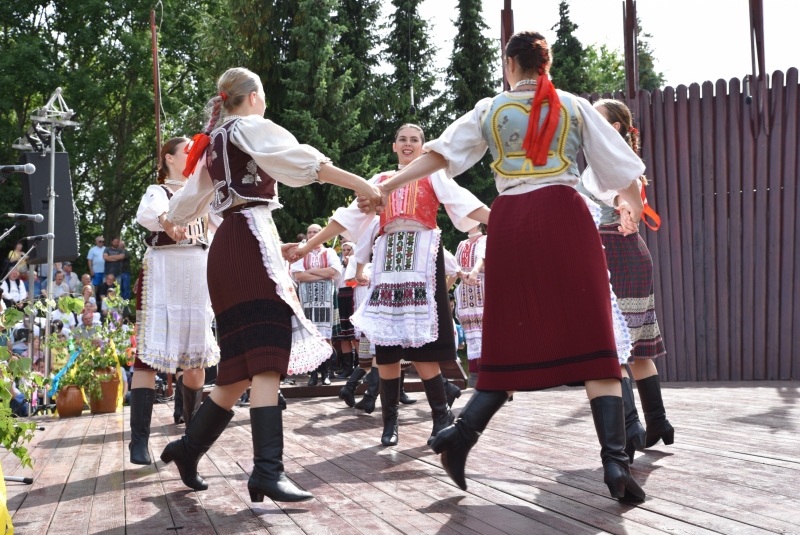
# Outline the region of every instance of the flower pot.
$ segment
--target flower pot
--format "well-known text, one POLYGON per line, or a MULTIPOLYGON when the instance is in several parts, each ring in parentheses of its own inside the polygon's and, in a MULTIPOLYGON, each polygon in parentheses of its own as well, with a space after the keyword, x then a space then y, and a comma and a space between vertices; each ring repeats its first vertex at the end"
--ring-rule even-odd
POLYGON ((99 399, 90 398, 89 402, 91 414, 108 413, 116 413, 118 400, 120 382, 115 370, 112 368, 96 369, 97 375, 108 374, 115 374, 111 380, 101 381, 101 388, 103 397, 99 399))
POLYGON ((80 388, 74 385, 70 385, 60 389, 56 398, 56 406, 58 414, 60 418, 65 418, 81 416, 84 404, 83 396, 80 388))

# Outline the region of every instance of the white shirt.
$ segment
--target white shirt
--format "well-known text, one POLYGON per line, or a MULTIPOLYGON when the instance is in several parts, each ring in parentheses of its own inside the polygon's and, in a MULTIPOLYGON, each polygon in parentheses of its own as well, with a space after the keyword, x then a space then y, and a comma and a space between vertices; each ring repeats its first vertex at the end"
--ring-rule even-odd
POLYGON ((15 282, 8 279, 2 285, 4 299, 9 299, 17 303, 27 298, 27 288, 24 282, 18 279, 15 282))
MULTIPOLYGON (((342 275, 343 269, 342 264, 334 249, 323 247, 322 251, 317 250, 311 252, 308 256, 315 254, 320 255, 326 255, 327 267, 333 268, 338 273, 330 279, 335 281, 342 275)), ((292 273, 302 272, 306 271, 305 262, 305 257, 291 264, 290 271, 292 273)))

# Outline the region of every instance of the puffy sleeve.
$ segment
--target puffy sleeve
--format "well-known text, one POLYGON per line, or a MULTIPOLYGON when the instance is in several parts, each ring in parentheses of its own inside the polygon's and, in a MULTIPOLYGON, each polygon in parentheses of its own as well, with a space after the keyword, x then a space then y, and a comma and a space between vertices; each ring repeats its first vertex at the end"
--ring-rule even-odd
POLYGON ((462 174, 478 162, 484 155, 488 147, 482 136, 481 126, 482 120, 492 103, 493 98, 485 98, 478 102, 473 110, 465 114, 449 126, 440 137, 425 144, 423 148, 424 151, 435 151, 444 157, 447 162, 446 173, 449 178, 462 174))
POLYGON ((582 118, 582 132, 583 148, 587 163, 593 170, 584 180, 584 186, 595 196, 602 196, 604 192, 617 191, 626 188, 632 182, 644 174, 645 166, 642 161, 608 121, 585 99, 578 97, 573 97, 582 118))
POLYGON ((300 187, 318 181, 318 172, 322 164, 331 161, 316 149, 306 144, 300 144, 290 132, 271 121, 256 115, 252 115, 241 119, 231 128, 230 139, 238 147, 250 155, 263 170, 276 180, 291 187, 300 187))
POLYGON ((327 248, 326 252, 327 256, 327 263, 328 267, 332 267, 336 270, 338 274, 336 278, 339 278, 342 274, 343 270, 343 266, 339 257, 334 249, 327 248))
MULTIPOLYGON (((375 219, 380 217, 373 214, 365 214, 360 211, 357 205, 357 200, 354 200, 348 207, 341 207, 336 210, 331 219, 345 227, 345 237, 350 240, 356 242, 360 242, 361 238, 365 233, 375 219)), ((380 178, 381 173, 372 177, 368 182, 372 184, 376 184, 380 178)))
POLYGON ((484 236, 483 238, 479 238, 476 247, 476 257, 481 258, 485 260, 486 256, 486 247, 488 236, 484 236))
POLYGON ((162 214, 168 212, 169 208, 169 200, 165 191, 161 186, 152 185, 147 188, 138 208, 136 219, 138 223, 154 233, 163 230, 158 218, 162 214))
POLYGON ((444 172, 439 171, 430 176, 431 183, 439 200, 444 206, 455 227, 459 230, 465 232, 479 224, 478 223, 467 216, 478 208, 486 206, 475 195, 458 184, 453 180, 447 178, 444 172))
POLYGON ((300 259, 291 264, 290 268, 290 272, 293 273, 300 272, 304 272, 305 270, 304 259, 300 259))
POLYGON ((345 281, 355 279, 357 264, 358 263, 353 256, 348 263, 345 269, 344 278, 345 281))
POLYGON ((169 211, 167 218, 172 222, 178 225, 185 225, 192 221, 209 213, 215 190, 210 176, 206 168, 206 158, 201 156, 194 171, 187 181, 184 187, 177 191, 169 201, 169 211))
POLYGON ((458 274, 459 268, 457 261, 454 255, 447 250, 443 249, 444 254, 444 258, 445 276, 452 276, 458 274))
POLYGON ((358 264, 367 264, 371 262, 373 247, 375 239, 378 235, 380 228, 380 220, 379 216, 372 216, 372 220, 358 240, 355 252, 353 257, 358 264))

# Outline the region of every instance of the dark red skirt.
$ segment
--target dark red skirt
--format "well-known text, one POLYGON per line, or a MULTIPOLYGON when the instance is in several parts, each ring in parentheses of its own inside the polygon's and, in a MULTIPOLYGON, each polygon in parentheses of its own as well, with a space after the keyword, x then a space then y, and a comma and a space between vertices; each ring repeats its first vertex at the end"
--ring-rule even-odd
POLYGON ((354 300, 353 296, 354 292, 353 288, 346 286, 338 288, 337 296, 341 331, 331 337, 333 341, 350 341, 355 340, 355 332, 352 324, 350 318, 354 312, 354 300))
POLYGON ((226 217, 216 233, 209 254, 207 272, 209 292, 215 315, 221 355, 216 383, 220 385, 226 385, 249 379, 260 373, 271 371, 286 375, 291 351, 292 337, 291 319, 293 314, 291 308, 277 295, 275 283, 270 279, 264 265, 259 244, 249 227, 245 216, 238 212, 226 217))
POLYGON ((486 293, 483 326, 483 344, 477 388, 483 390, 536 390, 589 380, 621 378, 613 329, 608 272, 600 238, 586 204, 575 189, 567 186, 549 186, 526 194, 500 196, 493 202, 490 220, 485 273, 486 293))

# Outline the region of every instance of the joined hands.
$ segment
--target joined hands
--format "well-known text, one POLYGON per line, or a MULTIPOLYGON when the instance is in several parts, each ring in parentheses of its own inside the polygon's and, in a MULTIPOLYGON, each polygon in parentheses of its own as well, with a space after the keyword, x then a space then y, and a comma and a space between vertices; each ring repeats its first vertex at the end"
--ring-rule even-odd
POLYGON ((357 198, 357 206, 362 213, 373 213, 380 214, 384 209, 388 202, 389 194, 381 184, 375 185, 371 184, 367 184, 368 188, 360 192, 357 198))

